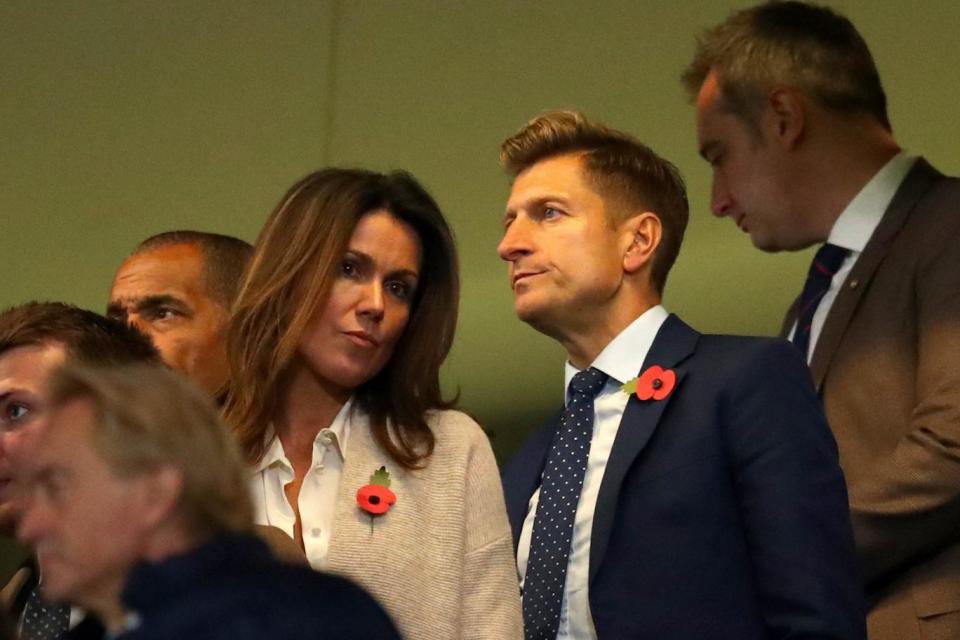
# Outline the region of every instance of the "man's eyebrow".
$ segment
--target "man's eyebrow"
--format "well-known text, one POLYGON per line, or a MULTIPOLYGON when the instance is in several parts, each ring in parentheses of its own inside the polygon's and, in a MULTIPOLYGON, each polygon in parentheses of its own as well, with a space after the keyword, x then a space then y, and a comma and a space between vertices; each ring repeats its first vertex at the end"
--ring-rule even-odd
POLYGON ((709 160, 709 155, 717 149, 721 144, 717 141, 707 141, 700 147, 699 151, 699 155, 705 160, 709 160))
POLYGON ((107 305, 106 312, 106 316, 115 316, 126 317, 127 313, 126 309, 123 304, 119 302, 112 301, 107 305))
POLYGON ((544 193, 546 194, 534 196, 513 207, 508 206, 505 210, 504 219, 516 214, 519 210, 524 209, 530 210, 542 208, 549 203, 555 203, 561 207, 568 206, 568 200, 565 195, 544 193))
POLYGON ((143 297, 137 300, 135 305, 137 309, 145 309, 153 307, 169 305, 185 308, 189 307, 184 300, 170 294, 157 294, 143 297))

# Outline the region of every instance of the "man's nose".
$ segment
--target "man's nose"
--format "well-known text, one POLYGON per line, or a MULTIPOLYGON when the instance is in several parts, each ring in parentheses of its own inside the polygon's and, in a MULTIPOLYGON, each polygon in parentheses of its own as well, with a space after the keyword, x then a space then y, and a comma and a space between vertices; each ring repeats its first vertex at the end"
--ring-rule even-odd
POLYGON ((718 217, 724 217, 728 215, 733 205, 733 201, 723 182, 714 176, 711 192, 711 210, 714 215, 718 217))
POLYGON ((511 262, 526 254, 530 253, 530 233, 529 226, 525 219, 518 216, 510 224, 506 229, 497 249, 499 256, 502 260, 511 262))

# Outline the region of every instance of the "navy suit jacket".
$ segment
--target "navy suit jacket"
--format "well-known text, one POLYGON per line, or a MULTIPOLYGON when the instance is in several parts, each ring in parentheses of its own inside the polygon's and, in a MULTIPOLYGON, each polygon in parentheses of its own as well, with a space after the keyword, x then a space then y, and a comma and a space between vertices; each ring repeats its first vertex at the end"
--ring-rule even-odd
MULTIPOLYGON (((838 463, 837 450, 803 360, 793 346, 781 340, 700 335, 673 315, 661 328, 639 372, 654 364, 676 371, 677 383, 667 399, 641 402, 634 394, 627 404, 601 484, 591 533, 589 598, 592 615, 599 640, 615 638, 688 639, 865 638, 863 598, 852 537, 844 479, 838 463)), ((504 472, 506 500, 516 548, 529 500, 539 485, 548 450, 559 423, 559 415, 527 442, 504 472)))

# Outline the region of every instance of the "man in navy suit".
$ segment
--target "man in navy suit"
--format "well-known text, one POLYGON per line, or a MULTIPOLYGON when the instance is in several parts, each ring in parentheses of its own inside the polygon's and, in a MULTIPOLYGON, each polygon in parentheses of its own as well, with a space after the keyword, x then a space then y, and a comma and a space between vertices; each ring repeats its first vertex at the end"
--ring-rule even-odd
POLYGON ((502 144, 501 162, 514 178, 498 254, 507 262, 518 317, 557 341, 566 349, 567 404, 560 414, 527 442, 504 473, 506 499, 517 550, 527 640, 562 638, 669 638, 673 639, 864 638, 864 605, 857 569, 845 489, 835 446, 802 359, 791 345, 779 340, 701 335, 659 305, 667 275, 678 253, 689 213, 684 185, 675 168, 631 136, 592 123, 573 111, 540 115, 502 144))

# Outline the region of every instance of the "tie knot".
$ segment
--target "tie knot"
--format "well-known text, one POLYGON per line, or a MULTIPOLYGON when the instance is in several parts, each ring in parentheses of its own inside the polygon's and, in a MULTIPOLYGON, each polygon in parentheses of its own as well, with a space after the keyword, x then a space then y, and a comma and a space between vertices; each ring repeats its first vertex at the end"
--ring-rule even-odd
POLYGON ((811 268, 811 275, 819 274, 818 275, 831 277, 836 274, 844 260, 850 252, 849 250, 826 242, 816 253, 811 268))
POLYGON ((583 394, 593 397, 602 389, 608 378, 608 375, 597 369, 591 367, 574 375, 570 384, 570 390, 572 393, 583 394))

